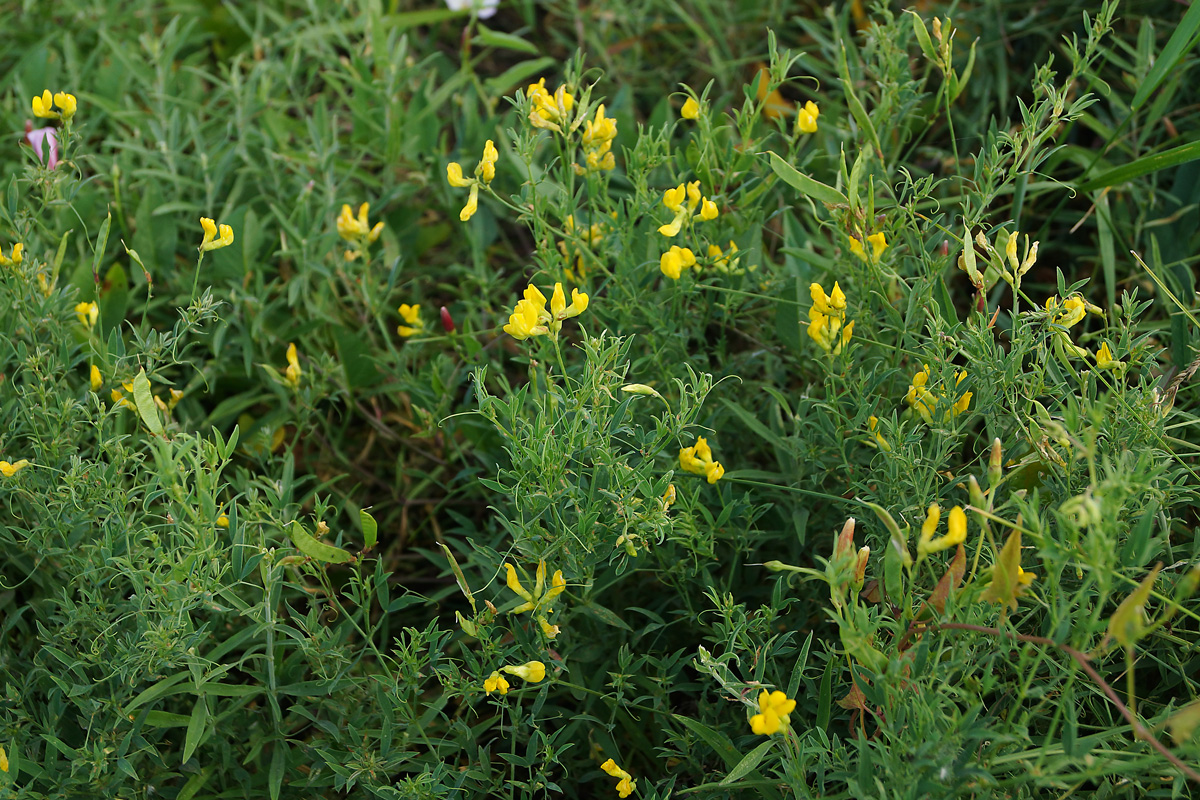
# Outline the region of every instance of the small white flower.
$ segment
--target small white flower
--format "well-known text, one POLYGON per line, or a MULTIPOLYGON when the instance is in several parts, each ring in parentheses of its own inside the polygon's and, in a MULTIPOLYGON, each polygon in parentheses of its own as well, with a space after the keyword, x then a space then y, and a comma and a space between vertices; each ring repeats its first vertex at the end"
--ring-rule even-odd
POLYGON ((480 19, 485 19, 494 15, 500 0, 445 0, 446 4, 450 10, 455 11, 469 10, 473 8, 477 11, 477 14, 480 19))

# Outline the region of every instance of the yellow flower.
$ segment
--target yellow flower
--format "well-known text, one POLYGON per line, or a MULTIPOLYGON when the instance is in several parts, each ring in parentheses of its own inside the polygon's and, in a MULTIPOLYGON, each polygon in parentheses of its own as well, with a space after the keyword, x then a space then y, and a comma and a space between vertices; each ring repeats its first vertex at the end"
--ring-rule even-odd
POLYGON ((536 571, 535 584, 532 592, 524 588, 519 579, 515 569, 511 564, 505 563, 504 567, 507 572, 507 587, 526 601, 513 609, 510 614, 532 612, 548 639, 553 639, 559 631, 558 627, 549 624, 546 615, 552 612, 555 599, 565 590, 566 582, 561 570, 557 570, 552 577, 549 588, 545 586, 546 564, 544 560, 540 560, 536 571))
POLYGON ((601 103, 597 108, 594 119, 586 121, 581 142, 585 156, 586 168, 576 165, 575 172, 581 175, 591 172, 611 170, 615 168, 615 158, 611 151, 612 143, 617 133, 616 120, 605 117, 605 106, 601 103))
POLYGON ((636 790, 636 782, 629 773, 618 766, 611 757, 601 765, 601 769, 607 774, 611 776, 619 779, 618 783, 615 788, 618 793, 619 798, 626 798, 636 790))
POLYGON ((9 770, 9 760, 3 746, 0 746, 0 771, 7 773, 9 770))
POLYGON ((721 464, 713 460, 710 447, 704 437, 698 437, 696 442, 693 446, 680 449, 679 454, 680 467, 685 471, 705 476, 709 484, 715 484, 726 472, 721 464))
POLYGON ((13 243, 11 250, 11 257, 5 257, 0 250, 0 266, 13 266, 22 263, 23 257, 23 243, 13 243))
POLYGON ((0 474, 7 478, 12 477, 25 468, 31 463, 25 459, 21 459, 14 463, 11 463, 5 460, 0 460, 0 474))
POLYGON ((58 92, 53 97, 55 105, 61 110, 63 120, 71 120, 77 111, 77 100, 75 96, 64 92, 58 92))
POLYGON ((856 236, 852 236, 850 240, 850 246, 851 252, 861 260, 870 263, 877 263, 881 256, 888 246, 884 232, 877 232, 866 237, 866 241, 872 246, 872 252, 869 258, 862 243, 856 236))
POLYGON ((735 242, 730 239, 729 248, 725 253, 717 244, 710 244, 707 249, 707 256, 713 260, 713 266, 722 273, 738 275, 744 274, 745 270, 738 269, 740 258, 735 257, 739 250, 735 242))
POLYGON ((33 97, 31 106, 34 116, 46 119, 56 119, 60 118, 60 114, 52 110, 53 102, 53 97, 48 89, 43 91, 42 95, 33 97))
MULTIPOLYGON (((905 399, 908 404, 913 407, 928 424, 932 424, 935 411, 940 403, 944 408, 949 400, 944 394, 935 394, 926 387, 931 376, 928 364, 924 366, 913 378, 905 399)), ((973 396, 973 392, 966 392, 948 407, 947 416, 951 418, 958 416, 967 410, 973 396)), ((955 387, 968 376, 965 370, 959 372, 956 377, 955 387)))
POLYGON ((531 283, 527 288, 523 299, 518 302, 503 330, 521 341, 533 336, 552 334, 556 337, 563 321, 581 314, 589 305, 589 296, 576 288, 572 290, 572 301, 570 305, 566 304, 561 284, 555 284, 554 299, 551 311, 546 311, 546 297, 531 283))
POLYGON ((383 222, 379 222, 372 228, 368 222, 369 204, 365 202, 360 205, 357 218, 353 214, 351 208, 347 203, 343 205, 336 224, 339 235, 345 240, 358 245, 360 248, 373 243, 377 240, 385 226, 383 222))
POLYGON ((494 141, 490 139, 486 141, 483 155, 476 169, 476 176, 485 184, 490 184, 495 176, 495 166, 498 159, 498 152, 494 145, 494 141))
POLYGON ((1107 342, 1104 342, 1095 354, 1096 363, 1098 368, 1120 372, 1124 370, 1125 366, 1124 362, 1114 359, 1112 352, 1107 342))
POLYGON ((505 696, 509 690, 510 686, 509 682, 497 671, 493 671, 489 677, 484 682, 483 686, 486 693, 490 694, 495 692, 505 696))
POLYGON ((758 698, 759 713, 751 717, 750 722, 753 733, 761 735, 772 735, 786 728, 789 723, 789 715, 794 709, 796 704, 795 700, 790 699, 781 691, 768 692, 764 690, 758 698))
POLYGON ((517 666, 505 666, 501 668, 501 671, 520 678, 525 681, 531 683, 536 683, 540 682, 545 678, 546 672, 545 665, 540 661, 530 661, 523 665, 517 666))
POLYGON ((398 326, 397 331, 400 336, 406 337, 410 337, 422 332, 424 328, 424 324, 420 317, 420 304, 411 305, 407 304, 402 304, 398 309, 398 313, 407 324, 398 326))
POLYGON ((76 305, 74 310, 81 325, 82 325, 90 330, 94 328, 98 320, 99 312, 98 305, 94 302, 81 302, 76 305))
POLYGON ((200 220, 204 233, 200 249, 202 253, 226 247, 234 241, 234 234, 230 225, 222 224, 218 227, 212 218, 201 218, 200 220))
POLYGON ((133 393, 133 387, 132 382, 124 382, 121 388, 114 388, 110 393, 111 398, 118 408, 123 407, 131 410, 135 410, 134 404, 126 397, 126 393, 133 393))
POLYGON ((948 533, 944 536, 934 539, 940 515, 940 507, 935 503, 929 506, 926 519, 922 526, 920 536, 917 544, 918 562, 931 553, 939 552, 963 543, 966 539, 967 527, 966 514, 960 506, 956 506, 950 510, 948 522, 948 533))
POLYGON ((885 452, 891 452, 892 448, 890 444, 878 430, 878 418, 873 415, 868 417, 869 429, 876 442, 879 449, 885 452))
POLYGON ((680 279, 682 269, 691 267, 696 265, 696 259, 694 254, 690 249, 673 246, 660 257, 660 270, 666 276, 674 280, 680 279))
POLYGON ((845 295, 836 281, 832 293, 827 295, 819 284, 813 282, 810 286, 810 294, 813 304, 809 311, 808 336, 819 345, 826 354, 835 356, 840 354, 852 337, 855 323, 845 321, 847 305, 845 295))
POLYGON ((801 133, 810 134, 816 133, 818 129, 817 120, 820 112, 817 104, 810 100, 806 102, 803 108, 798 109, 795 127, 797 132, 801 133))
POLYGON ((476 213, 478 206, 478 196, 480 186, 490 183, 495 174, 495 163, 498 158, 498 154, 492 140, 488 140, 485 145, 483 156, 476 168, 475 173, 476 177, 464 179, 461 165, 455 162, 447 164, 447 178, 450 185, 456 188, 470 188, 467 203, 460 212, 460 220, 466 222, 476 213))
POLYGON ((90 366, 90 384, 92 392, 98 392, 102 386, 103 382, 102 375, 98 367, 94 364, 90 366))
POLYGON ((693 220, 710 221, 718 216, 718 209, 715 203, 702 195, 699 180, 686 184, 681 183, 673 189, 665 190, 663 198, 663 205, 674 213, 672 221, 659 227, 657 232, 669 238, 678 234, 690 214, 693 220), (701 209, 700 214, 693 214, 699 205, 701 209))
POLYGON ((530 84, 525 93, 531 104, 530 121, 535 127, 547 129, 562 133, 559 123, 566 123, 574 104, 574 97, 561 86, 551 95, 545 88, 545 78, 543 77, 535 84, 530 84))
POLYGON ((228 528, 230 524, 228 516, 222 513, 216 520, 216 526, 223 528, 228 528))
POLYGON ((294 343, 289 343, 286 353, 286 358, 288 365, 285 371, 285 379, 288 384, 294 388, 298 387, 303 373, 299 364, 297 350, 294 343))
POLYGON ((680 113, 682 118, 693 120, 698 119, 700 112, 700 104, 693 98, 689 96, 683 105, 680 113))

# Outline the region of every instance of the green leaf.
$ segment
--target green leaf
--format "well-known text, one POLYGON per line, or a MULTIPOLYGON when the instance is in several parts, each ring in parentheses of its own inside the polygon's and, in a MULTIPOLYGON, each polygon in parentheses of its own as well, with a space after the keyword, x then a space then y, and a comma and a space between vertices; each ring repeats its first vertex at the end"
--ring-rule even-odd
POLYGON ((1168 719, 1166 724, 1174 741, 1178 745, 1182 744, 1189 739, 1200 724, 1200 701, 1193 701, 1172 714, 1168 719))
POLYGON ((1149 598, 1158 574, 1162 567, 1162 563, 1158 563, 1131 594, 1122 601, 1111 616, 1106 638, 1111 638, 1127 648, 1136 644, 1143 636, 1146 628, 1144 607, 1149 598))
POLYGON ((533 76, 544 73, 557 64, 555 59, 548 57, 541 57, 520 62, 499 75, 488 79, 484 83, 487 90, 494 94, 506 93, 513 87, 520 85, 533 76))
POLYGON ((203 737, 206 727, 208 716, 206 696, 202 694, 196 700, 187 728, 182 759, 182 763, 186 763, 191 757, 203 737))
POLYGON ((288 747, 285 739, 280 738, 274 743, 271 763, 269 771, 269 792, 271 800, 278 800, 284 775, 286 771, 288 760, 288 747))
POLYGON ((1200 158, 1200 139, 1162 152, 1150 154, 1104 173, 1078 186, 1079 191, 1088 192, 1101 188, 1127 182, 1147 174, 1195 160, 1200 158))
POLYGON ((836 205, 848 205, 849 201, 841 192, 801 173, 781 157, 771 151, 767 151, 771 168, 779 178, 806 196, 831 206, 836 205))
POLYGON ((361 527, 362 527, 364 543, 364 551, 372 549, 377 542, 377 536, 378 526, 376 520, 366 511, 360 509, 359 514, 361 527))
POLYGON ((289 534, 294 544, 300 552, 309 557, 321 561, 331 563, 344 563, 352 560, 353 556, 348 552, 340 548, 320 542, 306 532, 297 520, 291 523, 289 534))
POLYGON ((157 727, 187 727, 190 722, 190 716, 162 711, 154 710, 147 712, 143 725, 152 728, 157 727))
POLYGON ((109 213, 100 228, 94 253, 92 265, 92 273, 94 282, 99 284, 99 267, 105 252, 111 224, 111 213, 109 213))
POLYGON ((834 659, 830 658, 823 673, 819 688, 818 706, 816 718, 816 728, 827 729, 830 719, 832 695, 832 678, 834 659))
POLYGON ((768 738, 745 756, 741 760, 719 784, 723 786, 727 786, 739 780, 752 772, 775 744, 774 738, 768 738))
POLYGON ((143 367, 132 381, 135 404, 139 415, 150 431, 156 435, 163 436, 164 431, 158 409, 154 402, 149 381, 143 367))
POLYGON ((1179 62, 1200 40, 1197 34, 1200 29, 1200 3, 1193 2, 1174 31, 1169 41, 1154 61, 1154 65, 1143 80, 1131 104, 1131 110, 1136 111, 1155 93, 1160 85, 1176 68, 1179 62))
POLYGON ((539 51, 536 46, 528 41, 516 35, 492 30, 481 24, 477 24, 478 33, 474 40, 475 43, 536 55, 539 51))
POLYGON ((727 767, 732 768, 740 762, 742 756, 733 746, 728 737, 721 733, 704 725, 695 719, 679 715, 671 714, 674 719, 688 728, 713 749, 722 759, 727 767))

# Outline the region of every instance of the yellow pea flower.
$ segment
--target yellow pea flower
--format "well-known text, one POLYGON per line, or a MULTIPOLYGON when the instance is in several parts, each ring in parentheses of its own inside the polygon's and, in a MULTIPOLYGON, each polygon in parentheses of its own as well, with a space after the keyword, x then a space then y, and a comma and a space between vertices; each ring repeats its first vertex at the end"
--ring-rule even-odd
POLYGON ((0 473, 6 478, 12 477, 25 468, 31 463, 26 459, 21 459, 13 463, 4 460, 0 460, 0 473))
POLYGON ((597 108, 594 119, 586 121, 581 142, 584 152, 586 168, 575 164, 576 173, 582 175, 590 172, 603 171, 612 171, 615 167, 615 159, 611 150, 613 141, 617 134, 616 120, 605 116, 605 106, 601 103, 597 108))
POLYGON ((846 298, 837 281, 831 293, 827 295, 819 284, 813 282, 810 286, 810 294, 813 304, 809 311, 808 335, 826 354, 835 356, 840 354, 853 335, 854 321, 846 322, 845 318, 847 307, 846 298))
POLYGON ((457 188, 469 188, 469 194, 467 202, 462 209, 459 216, 461 221, 466 222, 475 214, 478 208, 479 186, 489 184, 495 175, 495 164, 498 158, 498 153, 492 140, 488 140, 485 145, 483 156, 476 168, 475 173, 476 177, 470 178, 464 178, 461 165, 456 162, 452 162, 447 165, 447 179, 451 186, 457 188))
POLYGON ((850 248, 852 253, 861 260, 868 263, 877 263, 881 256, 888 246, 884 232, 877 232, 866 237, 867 243, 871 245, 872 251, 870 257, 866 252, 862 242, 856 236, 852 236, 850 240, 850 248))
POLYGON ((796 701, 788 698, 782 691, 769 692, 764 690, 758 698, 759 713, 751 717, 750 722, 753 733, 760 735, 772 735, 788 727, 790 720, 789 714, 795 709, 796 701))
POLYGON ((22 263, 23 257, 23 243, 13 243, 11 250, 11 257, 5 257, 0 250, 0 266, 13 266, 22 263))
MULTIPOLYGON (((929 424, 933 423, 936 410, 940 404, 945 408, 949 402, 947 417, 952 418, 964 413, 968 408, 974 393, 966 392, 951 404, 944 394, 931 392, 926 386, 931 377, 928 364, 924 366, 913 378, 905 398, 906 402, 929 424)), ((956 388, 968 375, 964 369, 957 374, 955 382, 956 388)))
POLYGON ((71 120, 77 111, 77 99, 74 95, 63 92, 58 92, 53 97, 55 105, 61 110, 61 115, 64 120, 71 120))
POLYGON ((9 772, 9 760, 4 747, 0 744, 0 771, 5 773, 9 772))
POLYGON ((94 302, 80 302, 74 308, 77 318, 81 325, 90 330, 94 328, 98 320, 99 312, 98 305, 94 302))
POLYGON ((696 259, 694 254, 690 249, 673 246, 660 257, 660 270, 666 276, 674 280, 679 280, 683 269, 692 267, 696 265, 696 259))
POLYGON ((589 296, 576 288, 572 290, 572 303, 567 306, 561 284, 556 284, 554 292, 555 302, 551 310, 546 310, 546 297, 531 283, 525 291, 524 298, 518 302, 503 329, 515 338, 522 340, 535 336, 550 334, 556 337, 564 320, 577 316, 587 309, 590 301, 589 296))
POLYGON ((545 89, 545 77, 527 87, 526 94, 531 103, 530 122, 536 127, 555 131, 559 133, 563 132, 560 123, 567 123, 574 104, 574 96, 561 86, 552 94, 545 89))
POLYGON ((602 771, 612 777, 620 779, 615 788, 618 793, 619 798, 626 798, 636 790, 636 782, 629 773, 618 766, 612 758, 608 758, 601 766, 602 771))
POLYGON ((678 234, 690 215, 693 220, 708 221, 718 216, 718 208, 712 201, 702 195, 699 180, 685 184, 681 183, 673 189, 665 190, 663 198, 663 205, 674 213, 672 221, 659 227, 657 232, 669 238, 678 234), (700 214, 693 214, 699 205, 701 209, 700 214))
POLYGON ((934 538, 940 516, 940 509, 935 502, 929 506, 926 519, 922 526, 920 536, 917 543, 918 563, 929 554, 941 551, 961 544, 966 541, 967 527, 967 521, 965 513, 960 506, 956 506, 950 510, 948 521, 948 533, 942 537, 934 538))
POLYGON ((222 224, 218 227, 213 219, 202 217, 200 220, 204 233, 200 248, 200 252, 207 252, 229 246, 234 240, 234 234, 230 225, 222 224))
POLYGON ((447 165, 447 178, 450 185, 456 188, 463 188, 471 186, 473 181, 463 177, 463 171, 461 165, 456 162, 452 162, 447 165))
POLYGON ((59 119, 61 115, 53 110, 53 97, 48 89, 43 91, 42 95, 33 97, 31 105, 32 113, 37 117, 47 119, 59 119))
POLYGON ((715 203, 708 198, 704 198, 701 205, 700 218, 704 221, 710 221, 718 216, 719 212, 715 203))
POLYGON ((90 367, 90 373, 89 377, 91 390, 94 392, 98 392, 103 384, 103 377, 97 365, 93 364, 90 367))
POLYGON ((1098 369, 1113 370, 1119 373, 1125 369, 1125 363, 1113 358, 1113 354, 1107 342, 1104 342, 1094 355, 1098 369))
POLYGON ((884 452, 891 452, 892 448, 890 444, 878 430, 878 418, 872 414, 868 419, 869 430, 873 437, 879 449, 884 452))
POLYGON ((725 473, 724 467, 720 463, 713 460, 711 449, 704 437, 698 437, 696 442, 693 446, 680 449, 679 454, 680 468, 687 472, 705 476, 708 484, 715 484, 725 473))
POLYGON ((285 379, 288 384, 294 388, 298 387, 303 373, 299 364, 297 349, 294 343, 289 343, 286 353, 286 358, 288 365, 285 371, 285 379))
POLYGON ((696 120, 700 115, 700 104, 693 98, 688 96, 681 109, 681 117, 685 119, 696 120))
POLYGON ((220 514, 216 521, 216 526, 223 528, 229 528, 230 522, 228 516, 224 514, 220 514))
POLYGON ((422 332, 424 329, 424 324, 420 317, 420 304, 411 305, 407 304, 402 304, 398 309, 398 313, 407 324, 398 326, 397 329, 398 334, 403 337, 410 337, 422 332))
POLYGON ((795 128, 798 133, 811 134, 816 133, 818 129, 817 121, 820 112, 817 104, 810 100, 805 103, 804 107, 798 109, 795 128))
POLYGON ((110 393, 111 398, 118 408, 123 407, 132 410, 136 410, 134 404, 127 398, 126 394, 134 392, 132 382, 124 382, 120 388, 114 388, 110 393))
POLYGON ((351 208, 348 204, 343 204, 341 211, 337 219, 337 229, 340 236, 345 240, 363 247, 373 243, 377 240, 385 226, 384 222, 379 222, 372 228, 368 222, 369 204, 365 202, 360 205, 357 217, 353 215, 351 208))
POLYGON ((483 684, 485 693, 498 693, 505 696, 509 690, 510 686, 509 682, 497 671, 493 671, 483 684))
POLYGON ((540 661, 530 661, 523 665, 517 666, 505 666, 501 668, 501 671, 520 678, 525 681, 531 683, 537 683, 542 681, 546 675, 545 665, 540 661))
POLYGON ((495 176, 495 166, 498 159, 498 152, 494 145, 494 141, 490 139, 486 141, 483 155, 476 169, 476 176, 486 184, 490 184, 495 176))

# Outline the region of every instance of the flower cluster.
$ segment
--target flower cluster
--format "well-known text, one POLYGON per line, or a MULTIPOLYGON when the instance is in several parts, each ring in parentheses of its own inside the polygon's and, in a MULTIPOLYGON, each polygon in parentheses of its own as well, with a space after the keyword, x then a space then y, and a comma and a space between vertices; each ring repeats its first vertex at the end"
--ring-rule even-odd
POLYGON ((403 337, 411 337, 424 331, 424 323, 420 316, 420 304, 411 305, 407 304, 401 304, 398 309, 399 314, 406 324, 399 325, 396 332, 403 337))
POLYGON ((959 545, 966 541, 967 521, 965 513, 960 506, 954 506, 948 514, 948 534, 934 539, 940 518, 940 507, 934 502, 928 508, 926 518, 922 525, 917 544, 917 563, 923 560, 927 555, 959 545))
POLYGON ((2 250, 0 250, 0 266, 14 266, 22 263, 24 246, 23 243, 14 243, 11 248, 11 257, 4 257, 2 250))
POLYGON ((556 282, 550 303, 550 311, 545 310, 546 298, 534 285, 530 284, 525 291, 523 299, 518 302, 503 330, 520 341, 535 336, 548 334, 556 337, 564 320, 577 316, 587 309, 590 297, 576 288, 572 290, 572 302, 568 306, 561 283, 556 282))
POLYGON ((582 143, 586 167, 575 164, 575 172, 580 175, 600 171, 612 171, 615 167, 615 159, 611 149, 613 141, 618 133, 615 119, 605 117, 605 106, 601 103, 597 108, 594 119, 586 121, 582 138, 582 143))
POLYGON ((867 263, 878 263, 882 254, 888 246, 884 232, 877 232, 866 237, 866 241, 873 248, 869 256, 865 250, 862 241, 856 236, 850 236, 850 248, 852 253, 861 260, 867 263))
POLYGON ((1030 243, 1028 234, 1025 238, 1023 260, 1018 260, 1018 232, 1014 230, 1008 234, 1002 255, 998 249, 1003 230, 997 235, 995 247, 989 242, 982 231, 976 234, 972 245, 969 229, 964 238, 964 248, 957 261, 958 268, 965 272, 974 286, 981 291, 990 290, 1001 277, 1009 284, 1019 287, 1022 278, 1034 265, 1037 258, 1039 242, 1030 243), (976 246, 986 259, 982 273, 978 266, 979 255, 976 251, 976 246))
POLYGON ((817 121, 820 112, 817 104, 810 100, 805 103, 805 105, 797 110, 797 116, 795 124, 795 129, 796 133, 812 134, 817 132, 818 128, 817 121))
POLYGON ((829 355, 839 355, 853 335, 854 321, 846 322, 846 298, 836 280, 832 292, 828 296, 819 284, 813 282, 810 286, 810 293, 813 303, 809 311, 808 335, 814 341, 829 355))
POLYGON ((98 321, 99 313, 98 305, 94 302, 79 302, 74 309, 75 313, 80 324, 89 330, 93 329, 98 321))
POLYGON ((536 83, 527 86, 526 95, 531 104, 530 122, 536 127, 563 133, 562 125, 567 125, 575 102, 572 94, 566 91, 565 86, 561 86, 552 94, 546 90, 544 76, 536 83))
POLYGON ((340 237, 355 246, 355 250, 346 250, 344 256, 345 260, 350 261, 356 258, 372 244, 377 240, 385 226, 382 221, 378 222, 372 227, 368 222, 369 203, 363 202, 359 208, 357 218, 353 215, 351 208, 348 204, 343 204, 341 211, 337 219, 337 229, 340 237))
POLYGON ((62 119, 67 122, 72 119, 77 109, 77 98, 69 93, 61 92, 53 94, 48 90, 44 90, 40 96, 34 96, 31 105, 34 116, 46 119, 62 119), (57 105, 58 111, 52 109, 57 105))
POLYGON ((795 700, 790 699, 781 691, 768 692, 763 690, 758 699, 759 713, 751 717, 750 722, 753 733, 760 735, 772 735, 787 728, 789 723, 789 715, 794 709, 796 704, 795 700))
POLYGON ((504 566, 507 572, 507 587, 525 601, 510 612, 512 614, 531 612, 546 637, 553 640, 559 632, 559 626, 549 624, 548 616, 552 613, 555 600, 565 589, 566 583, 561 570, 555 571, 547 588, 545 581, 547 568, 544 560, 540 560, 536 571, 534 591, 529 592, 521 583, 513 566, 507 562, 504 566))
POLYGON ((476 167, 473 178, 464 178, 462 167, 458 162, 452 162, 447 165, 447 178, 451 186, 458 188, 469 188, 470 192, 467 203, 460 212, 460 220, 466 222, 474 215, 478 207, 478 197, 480 185, 489 185, 495 176, 495 166, 498 159, 498 152, 495 147, 493 141, 489 139, 485 144, 483 155, 476 167))
MULTIPOLYGON (((954 418, 968 409, 973 393, 968 391, 952 403, 944 394, 935 394, 926 387, 931 376, 927 363, 913 378, 905 399, 908 404, 915 409, 928 424, 932 424, 939 405, 948 409, 946 413, 949 418, 954 418)), ((967 376, 967 372, 964 370, 957 373, 955 384, 956 388, 967 376)))
POLYGON ((483 683, 484 692, 488 694, 495 693, 506 695, 510 688, 510 683, 500 672, 506 673, 517 677, 529 683, 539 683, 545 678, 546 672, 545 665, 540 661, 530 661, 523 665, 511 666, 504 666, 498 671, 493 671, 483 683))
POLYGON ((615 788, 618 793, 619 798, 626 798, 636 790, 636 782, 628 772, 618 767, 613 759, 611 757, 601 765, 601 769, 609 776, 620 779, 615 788))
POLYGON ((672 222, 659 226, 658 232, 668 238, 676 236, 689 217, 694 220, 709 221, 717 218, 719 212, 715 203, 701 193, 699 180, 687 184, 681 183, 676 187, 665 191, 663 197, 663 205, 675 214, 672 222), (700 213, 695 213, 698 206, 700 213))
MULTIPOLYGON (((745 270, 737 268, 741 258, 735 257, 740 249, 734 241, 730 239, 728 251, 722 251, 719 245, 710 244, 707 249, 707 256, 712 259, 714 268, 723 273, 735 275, 744 274, 745 270)), ((756 268, 751 266, 752 271, 756 268)))
POLYGON ((679 280, 684 269, 696 266, 697 260, 694 253, 689 249, 673 245, 668 251, 664 252, 660 258, 660 270, 666 276, 674 280, 679 280))
POLYGON ((709 484, 715 484, 726 472, 721 464, 713 460, 711 449, 704 437, 698 437, 696 442, 693 446, 681 449, 679 453, 680 468, 691 473, 705 476, 709 484))
POLYGON ((217 225, 212 218, 201 218, 200 222, 204 233, 199 249, 202 253, 226 247, 234 242, 234 234, 231 226, 225 224, 217 225))

